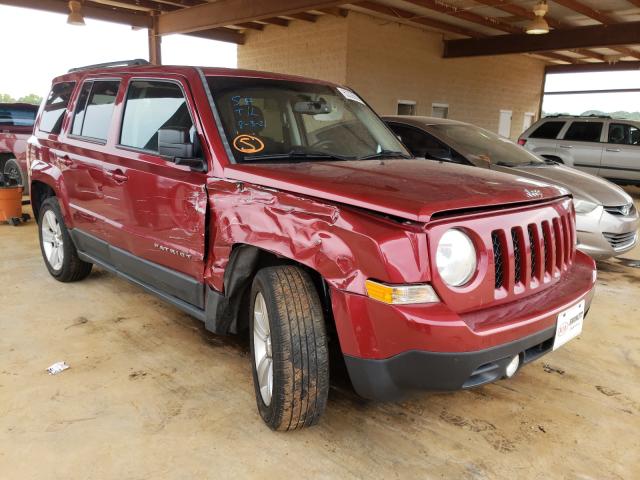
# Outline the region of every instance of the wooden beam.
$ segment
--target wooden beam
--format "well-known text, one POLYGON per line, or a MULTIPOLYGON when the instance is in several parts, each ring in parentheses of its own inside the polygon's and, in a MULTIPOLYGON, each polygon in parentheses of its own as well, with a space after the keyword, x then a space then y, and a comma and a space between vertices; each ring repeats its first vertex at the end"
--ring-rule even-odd
POLYGON ((262 22, 269 24, 277 25, 279 26, 286 27, 289 25, 290 21, 286 19, 277 17, 269 17, 271 18, 266 18, 259 20, 262 22))
MULTIPOLYGON (((515 15, 520 16, 531 21, 536 17, 533 10, 509 3, 505 3, 505 0, 474 0, 477 2, 500 10, 515 15)), ((571 28, 567 25, 548 14, 544 17, 549 26, 555 29, 566 28, 571 28)), ((603 55, 590 50, 583 49, 578 52, 587 57, 603 60, 603 55)))
POLYGON ((310 13, 304 12, 299 12, 301 13, 292 14, 288 16, 291 17, 295 19, 309 22, 313 23, 317 21, 319 15, 315 15, 310 13))
POLYGON ((355 4, 358 7, 370 11, 409 22, 464 36, 475 38, 481 38, 485 36, 479 32, 446 22, 426 17, 422 17, 411 12, 401 9, 380 4, 370 1, 362 1, 355 4))
POLYGON ((550 65, 546 66, 546 73, 550 74, 557 73, 571 73, 592 72, 615 71, 633 71, 640 70, 640 61, 624 61, 613 64, 599 63, 588 63, 573 65, 550 65))
POLYGON ((521 33, 523 29, 504 22, 497 18, 493 17, 486 17, 476 14, 465 9, 454 6, 443 2, 439 0, 404 0, 409 3, 441 13, 448 15, 473 23, 497 30, 509 33, 521 33))
MULTIPOLYGON (((474 0, 477 2, 522 18, 532 20, 536 17, 532 9, 509 3, 504 0, 474 0)), ((562 28, 564 25, 560 22, 547 14, 544 18, 552 28, 562 28)))
POLYGON ((233 25, 244 29, 248 29, 261 31, 264 30, 265 25, 263 24, 252 22, 248 22, 244 23, 237 23, 233 25))
POLYGON ((156 11, 171 11, 181 8, 173 5, 165 4, 150 0, 85 0, 85 5, 96 4, 114 7, 118 7, 130 10, 136 10, 145 12, 156 11))
POLYGON ((186 33, 185 35, 214 40, 231 43, 240 44, 240 45, 245 43, 245 36, 237 31, 229 28, 220 27, 218 28, 208 30, 186 33))
MULTIPOLYGON (((116 11, 109 8, 87 5, 83 5, 82 11, 85 18, 91 18, 104 21, 123 24, 141 28, 149 28, 152 21, 150 15, 143 13, 129 13, 122 11, 116 11)), ((67 15, 69 12, 67 2, 55 0, 0 0, 0 4, 10 6, 27 8, 67 15)))
POLYGON ((615 19, 607 14, 603 13, 603 12, 592 8, 576 0, 553 0, 554 2, 574 11, 605 24, 611 24, 616 23, 615 19))
POLYGON ((157 26, 157 15, 152 16, 152 26, 148 30, 149 59, 150 63, 154 65, 162 65, 161 44, 162 37, 158 35, 157 26))
POLYGON ((634 44, 640 43, 640 22, 627 22, 614 25, 599 25, 574 28, 570 29, 554 30, 545 35, 529 35, 525 34, 505 35, 470 40, 466 39, 445 41, 444 58, 454 58, 474 56, 541 52, 553 50, 570 50, 578 48, 590 48, 634 44))
POLYGON ((336 7, 332 7, 330 8, 316 9, 316 10, 326 14, 335 16, 340 17, 347 17, 349 10, 342 8, 336 7))
POLYGON ((262 0, 258 1, 252 0, 217 0, 219 1, 204 4, 163 14, 159 19, 159 30, 162 35, 177 33, 184 33, 210 29, 222 26, 259 20, 275 17, 290 15, 316 9, 335 7, 345 3, 345 0, 262 0))

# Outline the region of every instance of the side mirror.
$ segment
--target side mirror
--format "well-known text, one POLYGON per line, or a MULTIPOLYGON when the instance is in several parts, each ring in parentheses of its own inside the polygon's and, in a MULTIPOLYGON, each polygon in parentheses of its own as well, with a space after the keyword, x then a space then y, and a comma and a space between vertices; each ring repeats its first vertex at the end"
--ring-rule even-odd
POLYGON ((196 171, 203 172, 207 171, 206 161, 202 157, 201 152, 198 152, 199 156, 195 157, 194 152, 200 150, 196 135, 196 144, 192 143, 190 138, 189 129, 183 128, 162 128, 158 130, 158 151, 160 155, 172 158, 177 165, 182 165, 187 166, 196 171))
POLYGON ((193 156, 193 145, 190 140, 189 135, 189 131, 185 128, 162 128, 158 130, 158 151, 161 156, 165 156, 173 158, 177 157, 182 158, 189 158, 193 156))

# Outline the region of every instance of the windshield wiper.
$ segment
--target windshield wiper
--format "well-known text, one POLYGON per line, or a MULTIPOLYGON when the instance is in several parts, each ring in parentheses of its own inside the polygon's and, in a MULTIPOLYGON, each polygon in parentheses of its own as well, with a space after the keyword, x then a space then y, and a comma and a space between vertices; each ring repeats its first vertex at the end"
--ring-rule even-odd
POLYGON ((336 154, 321 152, 306 152, 293 150, 287 153, 280 153, 256 155, 246 155, 243 160, 246 162, 257 161, 280 160, 308 160, 312 159, 325 160, 336 160, 343 161, 353 159, 355 157, 348 157, 336 154))
POLYGON ((359 160, 380 159, 384 159, 398 157, 409 159, 413 157, 404 153, 400 151, 386 150, 382 150, 382 151, 372 154, 357 158, 359 160))

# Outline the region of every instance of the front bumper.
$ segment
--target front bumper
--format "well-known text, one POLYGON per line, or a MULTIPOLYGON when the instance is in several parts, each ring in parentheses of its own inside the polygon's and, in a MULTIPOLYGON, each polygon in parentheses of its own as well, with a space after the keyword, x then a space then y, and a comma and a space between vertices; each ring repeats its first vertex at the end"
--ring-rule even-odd
POLYGON ((597 260, 602 260, 623 254, 634 248, 638 240, 639 219, 637 212, 626 216, 612 214, 605 211, 601 205, 588 214, 576 214, 576 226, 578 243, 577 248, 597 260))
POLYGON ((476 311, 457 314, 442 303, 404 306, 383 304, 364 296, 335 290, 331 292, 333 311, 341 347, 352 383, 357 393, 365 398, 385 400, 395 399, 412 390, 451 390, 476 386, 496 380, 503 377, 506 365, 516 353, 523 364, 532 361, 551 350, 555 333, 558 314, 582 300, 586 302, 585 311, 589 308, 594 293, 595 277, 594 261, 578 251, 573 265, 554 286, 512 302, 489 307, 476 311))
POLYGON ((507 366, 515 355, 520 355, 520 365, 526 364, 539 358, 552 350, 555 334, 555 326, 513 342, 484 350, 469 352, 446 353, 419 351, 409 351, 388 359, 376 360, 344 356, 346 365, 355 390, 361 397, 385 401, 396 400, 403 397, 407 392, 425 390, 445 391, 471 388, 495 381, 503 377, 507 366))

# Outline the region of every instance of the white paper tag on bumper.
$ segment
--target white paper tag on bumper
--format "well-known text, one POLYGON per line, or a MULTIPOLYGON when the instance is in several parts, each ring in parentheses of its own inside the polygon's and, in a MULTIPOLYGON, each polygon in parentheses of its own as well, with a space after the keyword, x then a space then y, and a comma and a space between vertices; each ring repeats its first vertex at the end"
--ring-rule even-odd
POLYGON ((585 309, 585 300, 584 300, 560 313, 558 316, 556 332, 553 348, 555 350, 580 334, 582 331, 585 309))

